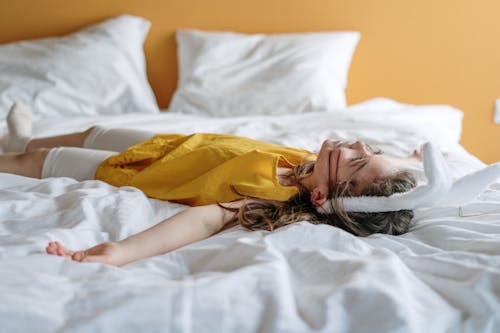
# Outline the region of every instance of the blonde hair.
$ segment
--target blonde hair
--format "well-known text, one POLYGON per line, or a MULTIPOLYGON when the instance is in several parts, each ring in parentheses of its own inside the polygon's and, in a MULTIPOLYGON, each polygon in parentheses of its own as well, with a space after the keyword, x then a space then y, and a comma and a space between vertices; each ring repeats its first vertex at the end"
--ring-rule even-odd
MULTIPOLYGON (((286 201, 278 201, 258 199, 247 200, 240 208, 225 208, 235 213, 230 223, 238 223, 251 230, 266 230, 271 231, 289 224, 301 221, 308 221, 314 224, 328 224, 342 229, 358 236, 367 236, 374 233, 383 233, 395 235, 399 235, 408 231, 414 212, 410 210, 404 210, 393 212, 369 213, 344 212, 339 198, 352 195, 345 184, 334 187, 330 190, 330 198, 332 202, 332 213, 327 214, 318 212, 315 206, 311 204, 310 191, 300 184, 300 180, 310 174, 314 168, 314 161, 310 161, 294 167, 293 177, 296 179, 300 192, 286 201)), ((410 172, 401 171, 389 176, 376 178, 372 184, 361 193, 361 195, 378 196, 388 196, 394 193, 408 191, 416 185, 416 180, 410 172)))

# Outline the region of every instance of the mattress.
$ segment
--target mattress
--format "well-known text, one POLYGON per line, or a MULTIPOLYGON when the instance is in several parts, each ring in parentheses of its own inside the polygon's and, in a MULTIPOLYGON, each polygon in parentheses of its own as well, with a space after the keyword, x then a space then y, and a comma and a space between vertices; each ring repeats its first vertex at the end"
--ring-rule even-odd
MULTIPOLYGON (((185 206, 147 198, 143 193, 132 187, 117 188, 98 181, 78 182, 69 178, 34 179, 0 173, 0 314, 1 332, 94 332, 98 331, 145 332, 499 332, 500 325, 500 183, 495 183, 474 201, 461 207, 445 207, 417 210, 411 231, 401 236, 375 234, 366 238, 357 237, 331 226, 300 222, 273 231, 249 231, 237 226, 169 253, 118 267, 94 263, 79 263, 46 254, 44 248, 49 241, 57 240, 73 249, 82 249, 107 240, 119 240, 145 229, 182 210, 185 206)), ((34 136, 38 137, 82 130, 94 124, 143 129, 165 133, 211 132, 236 134, 294 147, 317 150, 324 138, 361 139, 382 149, 388 154, 404 156, 426 141, 436 142, 444 153, 454 178, 473 171, 485 165, 459 145, 462 113, 449 105, 411 106, 384 99, 376 99, 336 112, 273 116, 210 118, 169 113, 35 120, 34 136)), ((0 134, 6 134, 4 121, 0 126, 0 134)))

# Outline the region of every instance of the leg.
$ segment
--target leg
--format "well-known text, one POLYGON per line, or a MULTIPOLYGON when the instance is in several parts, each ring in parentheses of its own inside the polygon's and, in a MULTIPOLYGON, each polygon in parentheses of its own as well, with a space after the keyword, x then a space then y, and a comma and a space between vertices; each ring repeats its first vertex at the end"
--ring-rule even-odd
POLYGON ((50 149, 44 148, 24 153, 0 155, 0 172, 10 173, 35 178, 64 177, 69 177, 81 181, 94 179, 95 171, 101 162, 110 156, 116 154, 116 152, 110 151, 95 150, 72 147, 59 147, 50 149))
POLYGON ((98 150, 74 147, 58 147, 50 149, 45 159, 41 172, 41 178, 58 177, 69 177, 81 181, 94 179, 95 172, 99 165, 106 159, 111 156, 117 153, 113 151, 98 150))
POLYGON ((5 147, 5 152, 29 152, 37 150, 41 148, 51 148, 65 146, 82 147, 85 140, 91 131, 91 129, 81 132, 58 136, 35 139, 31 139, 32 131, 32 113, 30 108, 24 104, 15 103, 11 109, 10 109, 6 119, 9 131, 9 135, 5 147))
POLYGON ((84 140, 83 147, 93 149, 120 152, 130 147, 151 138, 156 134, 153 132, 133 129, 121 128, 109 128, 101 126, 94 126, 84 140))
POLYGON ((108 128, 101 126, 94 126, 84 131, 65 135, 34 139, 29 142, 26 149, 28 151, 35 150, 39 148, 51 148, 64 146, 67 147, 81 147, 99 150, 103 150, 119 152, 124 150, 131 146, 155 136, 153 132, 130 129, 116 128, 108 128))
POLYGON ((73 133, 64 135, 33 139, 29 141, 26 147, 27 152, 33 151, 42 148, 52 148, 64 146, 71 147, 83 147, 85 140, 91 132, 93 128, 90 128, 85 131, 73 133))
POLYGON ((25 153, 13 154, 8 154, 0 155, 0 172, 10 173, 28 177, 37 178, 41 178, 42 170, 46 157, 49 151, 48 149, 41 149, 34 151, 25 153))
POLYGON ((79 147, 120 152, 129 147, 154 136, 153 132, 129 129, 111 128, 107 128, 100 126, 94 126, 82 132, 77 132, 69 134, 35 139, 31 139, 32 131, 32 116, 30 107, 15 103, 9 112, 7 119, 9 134, 4 148, 6 152, 17 152, 34 151, 40 148, 71 147, 79 147))

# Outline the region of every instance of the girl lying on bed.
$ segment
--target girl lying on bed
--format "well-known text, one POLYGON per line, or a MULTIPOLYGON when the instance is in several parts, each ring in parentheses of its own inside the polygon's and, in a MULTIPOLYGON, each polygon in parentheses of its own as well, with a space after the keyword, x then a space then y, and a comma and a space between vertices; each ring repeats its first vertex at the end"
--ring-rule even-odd
POLYGON ((348 142, 325 140, 317 155, 304 150, 280 146, 237 136, 217 134, 159 134, 127 129, 112 129, 96 126, 82 132, 52 137, 31 139, 31 110, 24 106, 14 105, 7 118, 9 133, 6 149, 10 154, 0 155, 0 171, 38 178, 57 177, 70 177, 80 180, 98 179, 116 186, 135 186, 150 197, 185 204, 191 207, 142 232, 117 242, 106 242, 82 251, 71 251, 57 242, 50 242, 46 249, 47 253, 66 257, 81 262, 99 262, 117 265, 122 265, 144 258, 165 253, 188 244, 208 237, 238 223, 251 230, 263 229, 271 231, 288 224, 306 220, 315 224, 324 223, 338 227, 359 236, 366 236, 373 233, 402 234, 408 230, 413 216, 412 210, 369 213, 344 211, 338 201, 339 197, 364 195, 375 196, 388 196, 397 192, 405 192, 416 186, 415 178, 408 172, 397 168, 404 163, 418 162, 420 157, 417 152, 406 158, 388 157, 360 141, 348 142), (327 203, 333 207, 327 211, 319 209, 327 203))

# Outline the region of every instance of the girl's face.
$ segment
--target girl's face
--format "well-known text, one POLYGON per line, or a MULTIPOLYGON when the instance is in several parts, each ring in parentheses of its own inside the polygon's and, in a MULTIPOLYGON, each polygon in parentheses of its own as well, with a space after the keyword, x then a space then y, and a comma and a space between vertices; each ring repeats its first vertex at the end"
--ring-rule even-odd
POLYGON ((331 140, 325 140, 322 145, 315 164, 313 172, 303 184, 311 191, 311 201, 316 206, 323 204, 328 198, 329 190, 333 187, 340 185, 348 186, 350 192, 354 195, 360 195, 364 189, 371 185, 375 179, 381 177, 389 175, 397 171, 396 164, 393 159, 376 152, 362 141, 350 142, 346 142, 331 140))

